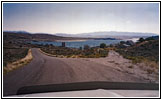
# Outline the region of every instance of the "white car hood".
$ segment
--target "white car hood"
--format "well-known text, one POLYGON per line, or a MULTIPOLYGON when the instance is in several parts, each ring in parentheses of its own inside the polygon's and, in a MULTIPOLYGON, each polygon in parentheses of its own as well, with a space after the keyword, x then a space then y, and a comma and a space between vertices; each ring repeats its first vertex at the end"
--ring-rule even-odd
POLYGON ((123 98, 128 97, 159 97, 159 91, 157 90, 110 90, 99 89, 95 90, 90 90, 74 91, 58 92, 54 92, 42 93, 38 93, 28 94, 20 95, 6 96, 9 97, 125 97, 123 98))

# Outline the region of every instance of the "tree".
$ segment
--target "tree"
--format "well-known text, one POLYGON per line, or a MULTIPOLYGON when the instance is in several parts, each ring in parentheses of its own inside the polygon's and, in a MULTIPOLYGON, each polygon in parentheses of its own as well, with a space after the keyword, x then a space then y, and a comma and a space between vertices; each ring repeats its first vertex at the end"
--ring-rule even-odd
POLYGON ((142 38, 141 38, 137 41, 142 42, 145 40, 142 38))
POLYGON ((111 47, 113 47, 113 44, 108 45, 111 47))
POLYGON ((51 48, 53 45, 54 44, 50 44, 51 48))
POLYGON ((99 51, 100 57, 106 57, 108 55, 108 51, 106 50, 101 50, 99 51))
POLYGON ((106 44, 105 43, 101 43, 100 46, 100 48, 105 48, 106 46, 106 44))
POLYGON ((82 47, 79 47, 79 50, 82 50, 82 47))
POLYGON ((127 42, 124 41, 120 41, 120 44, 125 44, 127 42))
POLYGON ((90 47, 88 45, 84 45, 84 50, 88 50, 90 47))

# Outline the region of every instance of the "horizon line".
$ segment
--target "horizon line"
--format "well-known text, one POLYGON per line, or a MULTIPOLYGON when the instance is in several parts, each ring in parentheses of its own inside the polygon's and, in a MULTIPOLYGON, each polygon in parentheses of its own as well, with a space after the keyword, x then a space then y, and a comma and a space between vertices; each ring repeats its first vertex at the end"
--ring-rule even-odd
POLYGON ((59 32, 55 33, 41 32, 32 32, 21 30, 15 30, 17 31, 13 30, 15 31, 4 30, 3 32, 24 32, 32 34, 36 34, 40 33, 45 34, 67 34, 74 35, 81 34, 92 33, 105 32, 120 32, 133 33, 143 33, 148 34, 149 33, 159 35, 159 33, 149 32, 137 32, 123 31, 97 31, 91 32, 77 33, 67 33, 59 32))

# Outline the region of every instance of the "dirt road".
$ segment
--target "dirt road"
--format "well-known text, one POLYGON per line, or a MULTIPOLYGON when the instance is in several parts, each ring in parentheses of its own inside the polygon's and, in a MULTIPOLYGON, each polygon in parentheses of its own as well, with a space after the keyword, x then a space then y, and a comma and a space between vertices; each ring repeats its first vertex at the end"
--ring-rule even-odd
POLYGON ((3 80, 3 94, 4 96, 9 95, 14 95, 20 87, 26 86, 37 85, 43 85, 61 83, 83 82, 92 81, 101 81, 120 82, 139 82, 143 81, 143 80, 128 73, 125 73, 117 70, 113 68, 108 65, 100 64, 93 61, 88 60, 79 58, 60 58, 52 57, 42 54, 38 49, 34 48, 32 50, 33 60, 27 65, 23 67, 8 73, 9 74, 4 75, 3 80))

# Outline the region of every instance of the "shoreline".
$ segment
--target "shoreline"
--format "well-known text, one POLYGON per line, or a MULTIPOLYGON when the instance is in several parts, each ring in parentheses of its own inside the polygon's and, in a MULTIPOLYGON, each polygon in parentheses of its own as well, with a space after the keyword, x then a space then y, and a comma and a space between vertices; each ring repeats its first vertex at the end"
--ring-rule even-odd
POLYGON ((79 42, 90 40, 92 39, 88 39, 86 40, 56 40, 56 42, 76 42, 74 41, 79 42))

